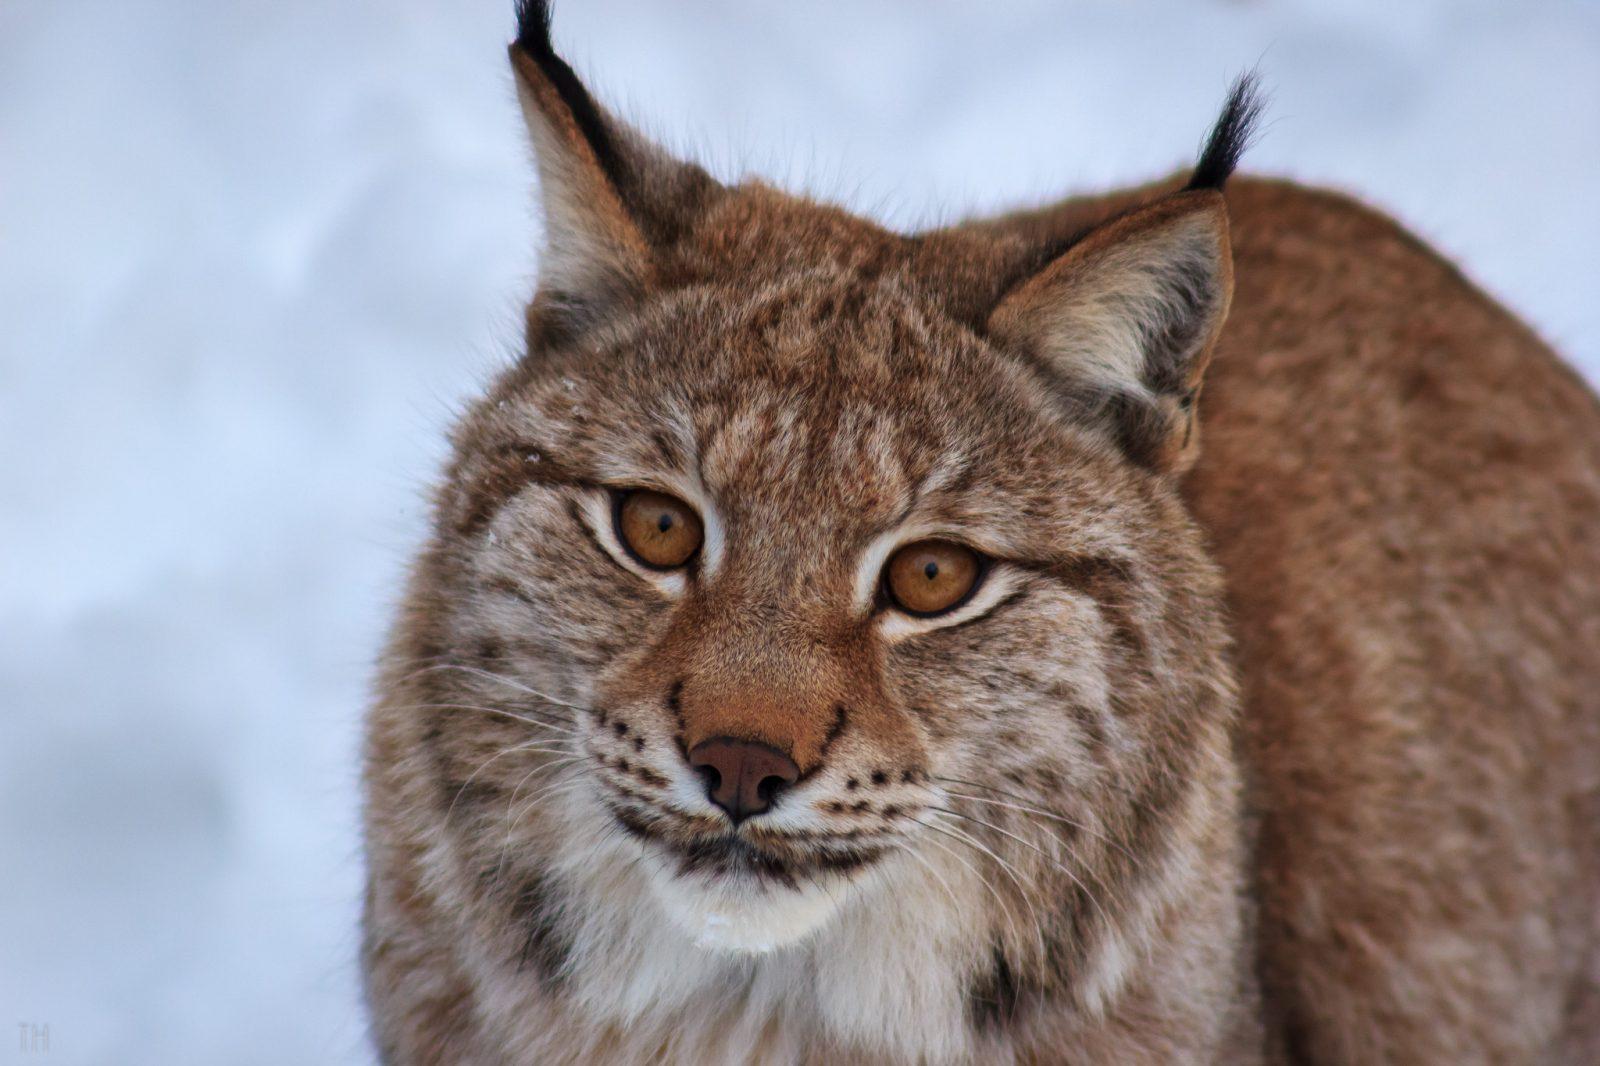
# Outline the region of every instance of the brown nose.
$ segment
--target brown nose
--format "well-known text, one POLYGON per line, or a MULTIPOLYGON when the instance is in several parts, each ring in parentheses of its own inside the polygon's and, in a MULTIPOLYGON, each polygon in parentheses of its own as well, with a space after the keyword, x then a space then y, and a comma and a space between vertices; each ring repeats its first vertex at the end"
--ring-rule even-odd
POLYGON ((799 768, 787 754, 766 744, 722 736, 708 739, 696 745, 689 753, 689 764, 706 778, 708 797, 737 823, 750 816, 768 810, 777 794, 798 780, 799 768))

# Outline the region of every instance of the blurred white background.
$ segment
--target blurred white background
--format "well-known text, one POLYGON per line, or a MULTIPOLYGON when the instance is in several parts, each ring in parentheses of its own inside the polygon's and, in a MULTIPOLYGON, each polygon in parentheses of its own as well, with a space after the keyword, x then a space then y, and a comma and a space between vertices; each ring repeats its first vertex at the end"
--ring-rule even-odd
MULTIPOLYGON (((0 0, 0 920, 0 1063, 27 1061, 17 1023, 49 1027, 51 1063, 368 1063, 353 960, 361 872, 356 826, 359 720, 369 675, 454 406, 511 356, 536 259, 531 177, 504 57, 512 0, 261 0, 205 3, 0 0)), ((1600 365, 1600 3, 1553 0, 952 3, 569 0, 557 8, 557 41, 605 101, 726 177, 755 170, 907 227, 1161 174, 1190 160, 1234 73, 1258 64, 1271 93, 1270 121, 1246 167, 1345 187, 1392 210, 1537 327, 1595 380, 1600 365)))

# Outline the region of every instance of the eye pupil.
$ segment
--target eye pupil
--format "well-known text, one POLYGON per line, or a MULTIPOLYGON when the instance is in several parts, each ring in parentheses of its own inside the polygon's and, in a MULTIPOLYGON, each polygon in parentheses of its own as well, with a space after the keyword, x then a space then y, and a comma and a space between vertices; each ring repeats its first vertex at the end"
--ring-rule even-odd
POLYGON ((673 520, 670 514, 664 513, 659 516, 657 523, 657 527, 660 532, 665 533, 671 529, 673 524, 673 520))
POLYGON ((931 581, 937 578, 939 571, 937 563, 930 560, 924 567, 923 571, 926 578, 931 581))

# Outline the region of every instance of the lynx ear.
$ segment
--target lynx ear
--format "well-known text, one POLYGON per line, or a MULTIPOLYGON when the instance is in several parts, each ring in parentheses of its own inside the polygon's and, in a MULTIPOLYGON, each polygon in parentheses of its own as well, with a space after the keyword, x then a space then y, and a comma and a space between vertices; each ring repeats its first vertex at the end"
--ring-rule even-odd
POLYGON ((639 297, 655 279, 657 249, 716 185, 701 169, 677 161, 602 110, 569 65, 554 52, 550 36, 551 12, 548 0, 523 0, 517 4, 518 35, 509 50, 519 98, 536 157, 546 233, 540 265, 540 298, 546 309, 560 317, 563 330, 580 329, 620 302, 639 297))
POLYGON ((1096 230, 1004 299, 991 316, 988 332, 1002 342, 1025 350, 1044 366, 1078 416, 1105 423, 1129 455, 1141 464, 1163 468, 1183 467, 1195 439, 1190 424, 1194 396, 1231 298, 1232 276, 1226 212, 1221 194, 1212 190, 1181 193, 1096 230))
POLYGON ((1227 208, 1220 190, 1235 165, 1258 108, 1249 78, 1240 80, 1214 130, 1186 189, 1096 228, 1007 295, 991 313, 987 329, 992 337, 1027 353, 1043 367, 1077 417, 1104 425, 1133 460, 1154 469, 1182 472, 1198 455, 1193 409, 1202 376, 1230 305, 1233 277, 1227 208))

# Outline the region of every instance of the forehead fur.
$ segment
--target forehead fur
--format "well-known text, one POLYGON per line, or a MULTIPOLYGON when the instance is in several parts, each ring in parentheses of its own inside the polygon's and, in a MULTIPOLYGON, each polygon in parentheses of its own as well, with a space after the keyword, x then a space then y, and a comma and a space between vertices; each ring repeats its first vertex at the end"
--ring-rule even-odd
POLYGON ((553 344, 538 335, 539 304, 531 312, 535 349, 508 375, 458 441, 465 451, 514 436, 561 458, 592 478, 627 482, 652 473, 693 475, 733 513, 758 505, 819 503, 817 517, 868 528, 894 520, 914 498, 924 498, 947 518, 981 517, 984 508, 1044 512, 1071 482, 1091 479, 1099 493, 1130 476, 1102 441, 1065 418, 1032 366, 993 346, 945 303, 925 260, 926 246, 838 211, 758 187, 734 191, 676 246, 670 259, 675 282, 586 334, 553 344))

